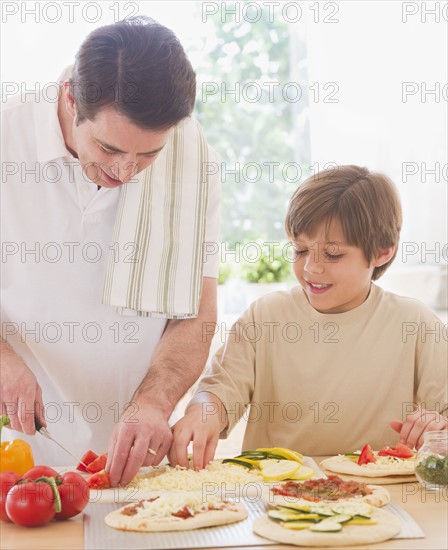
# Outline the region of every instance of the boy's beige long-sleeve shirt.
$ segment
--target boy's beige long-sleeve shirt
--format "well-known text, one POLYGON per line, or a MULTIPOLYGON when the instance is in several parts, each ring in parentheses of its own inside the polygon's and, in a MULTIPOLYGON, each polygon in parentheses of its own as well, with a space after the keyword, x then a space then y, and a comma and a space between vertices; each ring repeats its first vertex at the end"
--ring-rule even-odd
POLYGON ((248 421, 243 444, 244 449, 275 446, 289 447, 308 455, 330 455, 359 449, 367 442, 377 449, 398 443, 398 434, 388 426, 391 419, 403 419, 412 412, 416 403, 429 410, 446 411, 448 399, 447 376, 447 326, 419 301, 387 293, 373 283, 367 300, 355 309, 341 314, 322 314, 312 308, 300 287, 267 295, 253 303, 236 323, 224 346, 215 355, 210 369, 201 381, 198 390, 211 392, 221 399, 228 413, 228 428, 220 435, 225 438, 244 413, 248 421), (250 411, 244 408, 251 402, 250 411))

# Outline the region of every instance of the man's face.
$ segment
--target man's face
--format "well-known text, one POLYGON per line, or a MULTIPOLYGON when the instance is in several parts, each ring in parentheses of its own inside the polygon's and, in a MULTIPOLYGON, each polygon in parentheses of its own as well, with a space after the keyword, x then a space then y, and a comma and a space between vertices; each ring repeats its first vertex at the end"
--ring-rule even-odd
POLYGON ((85 120, 76 126, 76 116, 73 117, 72 134, 72 143, 86 176, 97 185, 107 188, 114 188, 128 182, 137 174, 154 162, 165 145, 171 129, 158 131, 140 129, 127 118, 112 108, 103 108, 98 113, 93 121, 85 120))

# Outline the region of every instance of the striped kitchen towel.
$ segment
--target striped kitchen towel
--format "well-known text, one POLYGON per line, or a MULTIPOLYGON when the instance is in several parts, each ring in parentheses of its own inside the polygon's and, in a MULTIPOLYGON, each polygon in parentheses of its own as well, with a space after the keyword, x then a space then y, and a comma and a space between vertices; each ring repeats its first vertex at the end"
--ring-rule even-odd
POLYGON ((198 313, 202 286, 204 245, 210 172, 216 171, 217 159, 207 144, 199 124, 194 118, 189 118, 174 128, 166 145, 155 162, 137 176, 137 180, 122 186, 104 286, 103 303, 116 306, 120 314, 178 319, 196 317, 198 313))

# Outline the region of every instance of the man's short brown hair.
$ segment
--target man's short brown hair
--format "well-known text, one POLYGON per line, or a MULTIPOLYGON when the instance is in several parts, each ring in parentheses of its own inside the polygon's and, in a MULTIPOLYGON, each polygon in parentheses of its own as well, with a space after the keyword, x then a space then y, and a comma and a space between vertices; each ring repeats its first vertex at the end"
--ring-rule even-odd
POLYGON ((361 248, 369 264, 373 260, 380 250, 395 246, 394 255, 387 263, 374 269, 372 279, 377 280, 385 271, 396 256, 402 221, 401 205, 397 190, 391 180, 383 174, 371 172, 366 168, 353 165, 347 165, 325 170, 307 179, 294 193, 290 202, 285 222, 286 234, 293 240, 301 234, 312 237, 320 224, 325 223, 328 229, 333 219, 340 222, 347 244, 361 248))
POLYGON ((77 125, 86 119, 93 120, 100 109, 107 107, 111 107, 142 129, 155 130, 164 130, 170 128, 191 114, 194 106, 196 91, 196 81, 195 74, 182 46, 172 31, 147 17, 139 16, 98 28, 91 33, 82 44, 77 54, 71 80, 71 87, 78 113, 77 125))

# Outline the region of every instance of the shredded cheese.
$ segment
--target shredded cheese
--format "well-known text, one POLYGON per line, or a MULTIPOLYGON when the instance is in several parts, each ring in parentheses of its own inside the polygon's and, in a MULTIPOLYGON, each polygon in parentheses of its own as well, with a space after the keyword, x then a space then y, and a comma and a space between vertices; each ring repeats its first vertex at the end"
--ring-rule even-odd
POLYGON ((239 486, 254 482, 262 482, 263 478, 259 475, 258 471, 250 471, 243 467, 231 464, 222 464, 221 461, 213 461, 205 468, 198 471, 177 466, 176 467, 164 466, 155 469, 147 474, 138 475, 133 482, 139 488, 147 490, 161 491, 173 491, 177 490, 190 491, 196 491, 204 489, 206 483, 211 491, 214 486, 219 490, 225 489, 232 489, 239 486))
MULTIPOLYGON (((415 465, 415 461, 413 458, 405 459, 400 458, 391 456, 383 456, 375 455, 376 462, 372 462, 365 464, 359 465, 363 468, 366 468, 374 470, 388 470, 392 469, 401 470, 405 469, 410 471, 411 473, 414 469, 415 465)), ((344 455, 338 455, 339 461, 341 462, 345 462, 349 459, 344 455)))
POLYGON ((415 463, 413 459, 402 459, 397 457, 387 456, 376 456, 376 462, 363 465, 371 469, 377 469, 381 470, 392 469, 403 470, 401 469, 409 470, 411 473, 414 469, 415 463))
POLYGON ((146 500, 142 501, 142 506, 137 507, 137 512, 136 516, 142 519, 159 520, 183 521, 183 518, 171 515, 187 507, 191 514, 193 516, 199 513, 214 509, 221 509, 227 507, 226 504, 216 498, 210 497, 205 501, 201 492, 188 492, 190 493, 178 494, 166 493, 161 495, 155 500, 146 500))

